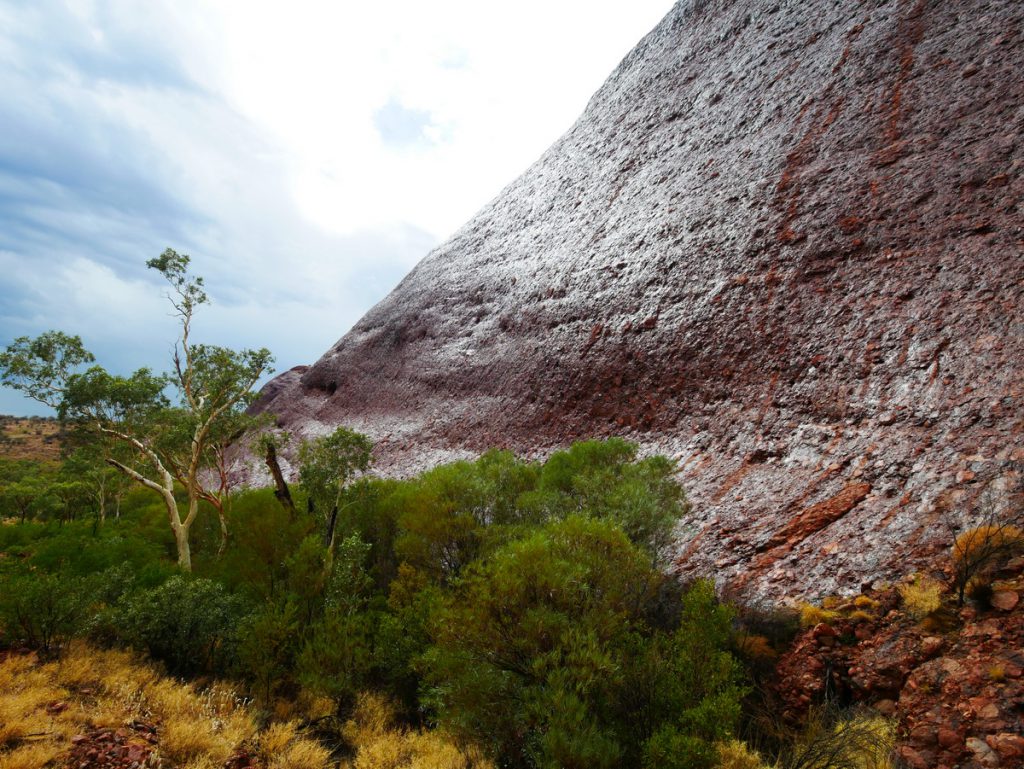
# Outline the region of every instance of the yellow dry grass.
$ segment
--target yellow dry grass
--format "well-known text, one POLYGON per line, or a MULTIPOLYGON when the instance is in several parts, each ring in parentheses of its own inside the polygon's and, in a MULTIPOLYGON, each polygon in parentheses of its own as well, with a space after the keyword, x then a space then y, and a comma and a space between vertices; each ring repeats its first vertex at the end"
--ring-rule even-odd
POLYGON ((765 763, 761 756, 741 741, 735 739, 718 743, 716 747, 718 754, 718 769, 770 769, 769 765, 765 763))
POLYGON ((1006 677, 1006 668, 1001 662, 995 662, 988 667, 986 672, 989 679, 990 680, 996 683, 1004 681, 1006 677))
POLYGON ((907 612, 916 619, 922 620, 938 610, 942 604, 943 587, 941 583, 924 575, 917 575, 911 583, 900 585, 898 589, 907 612))
POLYGON ((823 623, 827 624, 841 618, 841 613, 816 606, 808 603, 804 603, 799 606, 801 626, 805 628, 813 627, 819 624, 823 623))
POLYGON ((50 742, 24 744, 8 752, 0 754, 0 769, 36 769, 54 764, 64 750, 63 746, 50 742))
POLYGON ((392 708, 384 698, 374 694, 362 694, 352 718, 345 726, 345 738, 358 748, 355 757, 344 769, 494 769, 494 765, 472 746, 461 746, 441 733, 406 729, 396 725, 392 708))
POLYGON ((250 703, 228 686, 216 685, 199 690, 192 686, 163 677, 155 669, 128 652, 94 650, 83 644, 73 644, 58 662, 41 663, 35 656, 14 656, 0 662, 0 769, 36 769, 57 764, 70 747, 70 737, 91 728, 121 726, 138 719, 157 725, 158 756, 175 766, 197 769, 218 768, 242 746, 258 746, 264 764, 275 769, 324 769, 330 765, 330 753, 317 743, 299 734, 294 724, 276 725, 260 734, 250 703), (58 702, 67 707, 53 707, 58 702))
POLYGON ((878 608, 878 601, 865 595, 858 595, 854 600, 854 606, 859 609, 864 610, 872 610, 878 608))

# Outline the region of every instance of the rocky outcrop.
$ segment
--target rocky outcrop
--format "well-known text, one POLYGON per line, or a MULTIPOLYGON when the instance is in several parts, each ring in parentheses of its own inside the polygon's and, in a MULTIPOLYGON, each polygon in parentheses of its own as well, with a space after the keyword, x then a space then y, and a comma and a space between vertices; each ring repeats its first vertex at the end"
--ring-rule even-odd
MULTIPOLYGON (((830 696, 842 701, 870 706, 897 720, 900 757, 912 769, 1007 767, 1024 766, 1024 613, 1015 605, 1009 609, 995 607, 981 612, 969 607, 938 622, 930 619, 923 624, 902 612, 896 589, 871 593, 875 608, 870 612, 844 613, 801 634, 778 662, 772 689, 778 696, 784 718, 797 724, 811 706, 830 696)), ((1017 596, 1024 587, 1020 561, 1016 572, 1000 585, 1001 593, 1017 596)))
POLYGON ((1024 134, 1024 7, 1017 0, 965 3, 918 0, 791 2, 689 0, 679 3, 619 66, 569 132, 453 237, 426 257, 401 284, 309 369, 272 382, 259 405, 297 436, 315 434, 342 423, 375 438, 379 471, 400 474, 497 445, 536 454, 585 436, 620 434, 677 459, 696 515, 679 534, 677 568, 682 575, 707 574, 762 594, 854 591, 864 582, 926 563, 949 536, 936 525, 941 506, 967 507, 988 482, 1011 483, 1024 457, 1021 402, 1024 362, 1024 134))

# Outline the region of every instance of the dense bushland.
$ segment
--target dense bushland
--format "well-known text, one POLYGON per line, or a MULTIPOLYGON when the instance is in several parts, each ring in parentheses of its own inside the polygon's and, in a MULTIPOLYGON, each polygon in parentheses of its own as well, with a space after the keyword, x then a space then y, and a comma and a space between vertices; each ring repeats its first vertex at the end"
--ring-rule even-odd
MULTIPOLYGON (((317 727, 345 739, 346 723, 368 691, 391 702, 396 730, 438 727, 458 744, 475 745, 502 766, 715 766, 719 747, 734 734, 743 693, 740 667, 730 653, 732 615, 704 582, 682 591, 660 568, 659 554, 688 505, 664 457, 637 459, 636 447, 617 439, 579 443, 539 464, 496 450, 475 461, 444 465, 405 482, 368 477, 331 485, 330 463, 350 462, 355 455, 328 451, 333 446, 367 448, 341 434, 305 452, 311 463, 289 507, 269 490, 236 492, 225 507, 231 536, 223 550, 217 511, 201 506, 192 534, 193 573, 181 573, 162 502, 140 489, 122 492, 118 516, 101 520, 85 495, 70 516, 43 507, 23 515, 6 494, 0 502, 8 522, 0 528, 0 632, 7 647, 31 646, 44 655, 57 656, 75 636, 103 646, 140 649, 176 676, 231 678, 246 688, 267 713, 301 711, 303 702, 331 702, 316 718, 317 727)), ((5 478, 40 476, 38 467, 7 465, 5 478)))

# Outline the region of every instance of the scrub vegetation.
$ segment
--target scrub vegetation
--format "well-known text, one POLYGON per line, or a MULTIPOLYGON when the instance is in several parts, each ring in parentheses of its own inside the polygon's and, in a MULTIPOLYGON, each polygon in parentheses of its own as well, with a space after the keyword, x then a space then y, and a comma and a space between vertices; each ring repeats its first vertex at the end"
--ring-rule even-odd
MULTIPOLYGON (((690 509, 671 460, 639 456, 636 446, 619 439, 582 441, 535 462, 498 450, 401 480, 374 477, 370 440, 346 429, 302 443, 294 454, 298 482, 291 488, 276 459, 285 438, 245 412, 254 384, 270 361, 266 351, 234 351, 193 342, 193 313, 207 301, 202 279, 188 274, 189 258, 169 250, 147 264, 166 278, 181 331, 168 375, 142 369, 125 378, 98 368, 79 338, 55 331, 14 341, 0 357, 0 379, 58 410, 62 451, 58 458, 7 457, 0 468, 0 769, 94 762, 100 750, 147 765, 202 767, 446 767, 686 769, 771 765, 739 737, 749 736, 752 687, 793 623, 742 621, 706 580, 683 585, 667 573, 666 548, 690 509), (227 467, 231 448, 255 431, 275 487, 235 490, 227 467)), ((842 731, 845 715, 823 719, 813 744, 842 731)))

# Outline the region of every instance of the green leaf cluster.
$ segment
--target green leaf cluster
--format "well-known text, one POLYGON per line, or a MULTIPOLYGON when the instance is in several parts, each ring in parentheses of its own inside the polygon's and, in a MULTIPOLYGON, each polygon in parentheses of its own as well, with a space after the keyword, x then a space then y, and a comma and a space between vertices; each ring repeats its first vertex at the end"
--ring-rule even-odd
POLYGON ((664 766, 664 745, 691 745, 684 767, 712 767, 715 741, 731 734, 739 716, 740 670, 727 650, 731 624, 731 613, 717 603, 710 585, 699 582, 686 594, 678 627, 654 627, 646 621, 646 609, 657 595, 662 575, 651 567, 650 559, 612 522, 574 516, 549 524, 470 567, 431 618, 432 643, 422 659, 427 698, 444 726, 483 745, 509 765, 537 767, 596 766, 664 766))

